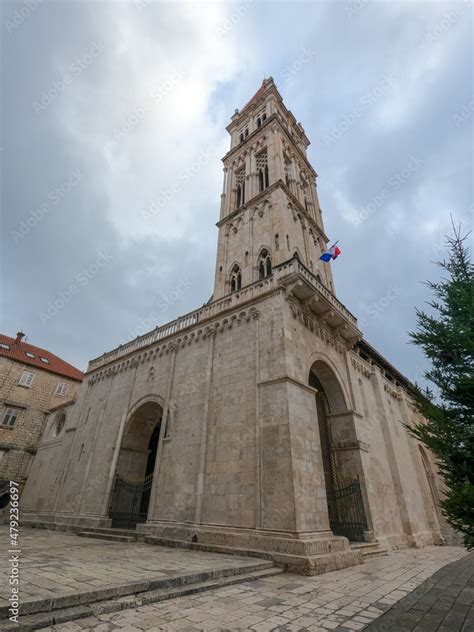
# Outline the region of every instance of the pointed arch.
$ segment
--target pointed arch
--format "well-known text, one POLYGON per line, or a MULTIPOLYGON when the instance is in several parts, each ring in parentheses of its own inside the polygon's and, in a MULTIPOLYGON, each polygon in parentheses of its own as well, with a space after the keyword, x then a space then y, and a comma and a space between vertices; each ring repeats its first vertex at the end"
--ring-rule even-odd
POLYGON ((271 252, 269 248, 263 245, 259 253, 257 261, 258 278, 261 280, 271 276, 273 272, 271 252))
POLYGON ((242 286, 242 272, 241 267, 239 263, 234 263, 231 268, 230 276, 229 281, 231 294, 232 293, 240 290, 242 286))

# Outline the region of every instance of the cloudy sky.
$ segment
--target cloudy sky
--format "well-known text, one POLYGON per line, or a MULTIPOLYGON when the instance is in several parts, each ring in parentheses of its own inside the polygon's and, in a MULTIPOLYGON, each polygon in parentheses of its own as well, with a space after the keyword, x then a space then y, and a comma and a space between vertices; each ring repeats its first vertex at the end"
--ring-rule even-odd
POLYGON ((318 190, 329 237, 340 241, 343 254, 333 266, 338 297, 359 319, 367 340, 411 379, 419 379, 422 355, 408 343, 407 331, 415 325, 415 305, 422 306, 429 294, 421 282, 438 274, 431 262, 443 255, 443 236, 450 228, 450 212, 468 228, 472 213, 472 5, 468 2, 365 1, 204 3, 156 2, 148 0, 105 2, 31 0, 2 3, 2 136, 1 140, 2 194, 2 331, 10 335, 23 328, 32 344, 45 347, 84 370, 89 360, 133 337, 204 304, 212 292, 222 171, 221 159, 230 144, 225 128, 235 108, 242 107, 270 74, 311 141, 309 157, 319 175, 318 190))

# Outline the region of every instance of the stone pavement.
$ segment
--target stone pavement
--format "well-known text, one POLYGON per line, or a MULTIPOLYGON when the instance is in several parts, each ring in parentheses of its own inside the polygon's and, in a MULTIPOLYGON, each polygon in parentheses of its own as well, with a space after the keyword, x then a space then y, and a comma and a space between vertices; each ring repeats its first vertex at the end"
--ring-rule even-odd
MULTIPOLYGON (((349 632, 366 628, 372 622, 376 622, 387 611, 449 563, 464 558, 466 550, 456 547, 429 547, 421 550, 412 549, 395 552, 385 557, 373 558, 362 565, 314 577, 305 577, 286 574, 258 581, 219 589, 145 606, 78 620, 44 629, 56 632, 78 632, 82 630, 134 632, 145 630, 150 632, 183 630, 191 632, 197 630, 241 630, 293 632, 309 630, 323 632, 330 630, 349 632)), ((448 572, 439 586, 449 589, 450 581, 448 572)), ((456 632, 462 628, 451 627, 448 632, 456 632)), ((423 632, 437 629, 424 627, 423 632)))
MULTIPOLYGON (((264 562, 256 558, 250 558, 135 543, 123 543, 78 537, 74 534, 21 527, 18 546, 21 550, 20 567, 20 594, 22 604, 48 598, 56 598, 122 584, 145 580, 151 577, 155 580, 173 578, 194 573, 213 572, 226 569, 242 569, 264 562)), ((9 565, 7 561, 9 546, 7 525, 0 525, 0 608, 9 605, 9 565)))
POLYGON ((437 572, 406 597, 397 602, 390 610, 366 628, 366 632, 430 632, 435 630, 439 632, 472 632, 474 628, 474 553, 471 553, 460 560, 447 565, 437 572))

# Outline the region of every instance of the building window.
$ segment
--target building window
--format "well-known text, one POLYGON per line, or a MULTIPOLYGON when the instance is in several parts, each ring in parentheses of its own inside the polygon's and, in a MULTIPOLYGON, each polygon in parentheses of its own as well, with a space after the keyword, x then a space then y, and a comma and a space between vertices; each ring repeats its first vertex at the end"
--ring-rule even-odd
POLYGON ((269 186, 268 162, 267 159, 267 151, 265 150, 256 156, 256 163, 259 185, 259 191, 262 191, 269 186))
POLYGON ((11 349, 9 345, 4 343, 0 343, 0 348, 7 350, 11 349))
POLYGON ((66 417, 65 413, 61 413, 59 417, 56 422, 55 432, 55 436, 59 435, 63 429, 66 421, 66 417))
POLYGON ((34 373, 25 370, 22 374, 19 381, 19 385, 30 388, 34 378, 34 373))
POLYGON ((7 408, 5 412, 2 420, 2 424, 3 426, 12 427, 14 426, 20 412, 20 410, 15 408, 7 408))
POLYGON ((272 268, 271 257, 268 251, 265 248, 261 253, 259 257, 258 267, 259 273, 259 279, 264 279, 272 274, 272 268))
POLYGON ((235 173, 236 183, 236 207, 239 208, 245 204, 245 167, 235 173))
POLYGON ((63 397, 67 394, 69 386, 67 383, 59 382, 57 385, 54 395, 63 397))
POLYGON ((47 358, 41 357, 40 358, 41 362, 46 363, 44 364, 49 364, 49 360, 47 358))
POLYGON ((242 286, 242 276, 240 268, 237 264, 233 267, 230 280, 231 292, 234 292, 240 290, 242 286))
POLYGON ((35 358, 35 355, 33 353, 29 352, 25 352, 25 355, 30 358, 35 358))

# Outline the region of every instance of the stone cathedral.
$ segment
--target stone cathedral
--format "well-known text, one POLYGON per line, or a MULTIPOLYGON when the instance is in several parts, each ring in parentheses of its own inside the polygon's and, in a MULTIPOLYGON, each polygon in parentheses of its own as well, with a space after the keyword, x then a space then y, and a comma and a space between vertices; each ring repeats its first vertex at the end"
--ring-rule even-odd
POLYGON ((223 159, 224 179, 218 225, 218 244, 213 297, 203 307, 154 330, 91 361, 74 405, 51 413, 22 497, 22 518, 30 524, 75 530, 135 529, 148 542, 262 556, 301 573, 319 573, 361 563, 363 546, 381 550, 443 543, 444 526, 438 508, 439 480, 432 457, 404 428, 419 416, 411 403, 411 383, 364 340, 355 316, 337 299, 330 265, 318 260, 328 243, 317 194, 316 173, 306 157, 309 141, 302 126, 284 104, 272 78, 268 78, 242 111, 236 110, 227 128, 231 147, 223 159))

